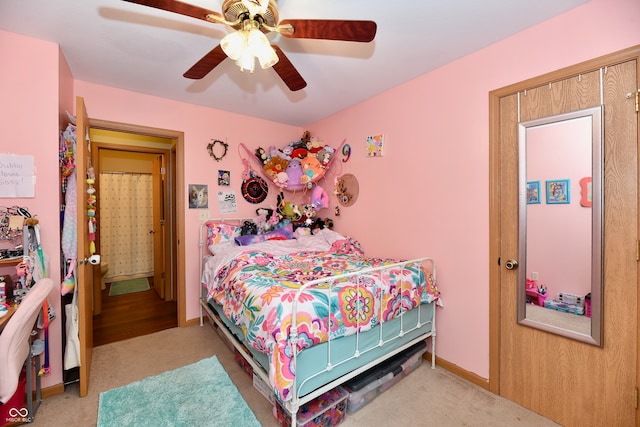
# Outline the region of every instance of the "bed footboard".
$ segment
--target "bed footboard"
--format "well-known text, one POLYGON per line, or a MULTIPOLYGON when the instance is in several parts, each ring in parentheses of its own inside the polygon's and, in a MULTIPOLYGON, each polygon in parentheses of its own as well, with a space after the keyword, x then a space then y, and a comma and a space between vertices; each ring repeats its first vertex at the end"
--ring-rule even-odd
MULTIPOLYGON (((300 405, 313 399, 369 369, 420 341, 431 337, 431 367, 435 369, 436 339, 435 312, 436 300, 425 303, 411 310, 401 306, 395 318, 386 321, 381 313, 377 313, 380 323, 373 329, 364 333, 358 331, 352 339, 353 347, 348 356, 344 356, 344 346, 339 345, 344 338, 332 339, 330 333, 322 351, 326 353, 323 364, 315 373, 309 375, 295 376, 291 399, 282 404, 292 415, 292 420, 300 405), (333 371, 335 379, 309 392, 306 383, 333 371)), ((302 295, 311 288, 327 293, 327 299, 339 291, 343 283, 354 284, 358 286, 372 276, 382 276, 392 270, 400 270, 418 264, 424 268, 426 285, 435 284, 436 274, 435 261, 431 258, 421 258, 368 269, 352 273, 324 278, 307 283, 299 289, 292 303, 293 313, 289 339, 296 374, 301 371, 300 361, 304 362, 302 356, 307 350, 298 351, 297 341, 299 340, 297 318, 299 301, 302 295)), ((390 296, 383 292, 376 296, 377 302, 373 304, 381 310, 383 301, 390 296)), ((409 282, 401 281, 400 296, 410 291, 403 288, 409 282)), ((334 315, 333 308, 330 308, 329 317, 334 315)))

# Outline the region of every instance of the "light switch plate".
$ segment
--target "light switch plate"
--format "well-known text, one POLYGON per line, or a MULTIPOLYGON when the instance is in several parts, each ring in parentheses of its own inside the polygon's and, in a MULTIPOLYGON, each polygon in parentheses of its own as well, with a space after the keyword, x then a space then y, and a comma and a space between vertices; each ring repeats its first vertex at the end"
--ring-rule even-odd
POLYGON ((199 210, 199 219, 200 221, 204 221, 208 219, 209 219, 209 210, 199 210))

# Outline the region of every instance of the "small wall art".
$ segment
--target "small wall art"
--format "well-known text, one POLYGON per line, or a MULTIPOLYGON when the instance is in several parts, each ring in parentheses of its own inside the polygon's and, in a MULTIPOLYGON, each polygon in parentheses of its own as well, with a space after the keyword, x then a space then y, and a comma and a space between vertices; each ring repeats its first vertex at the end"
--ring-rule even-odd
MULTIPOLYGON (((336 185, 334 192, 340 205, 347 207, 353 205, 358 198, 359 190, 359 184, 357 179, 354 175, 350 174, 345 174, 336 179, 336 185)), ((336 212, 336 216, 338 216, 338 212, 336 212)))
POLYGON ((218 170, 218 185, 223 186, 229 186, 230 184, 230 171, 226 170, 218 170))
POLYGON ((351 153, 351 146, 348 144, 344 144, 342 150, 343 157, 342 162, 346 162, 345 163, 349 160, 351 153))
POLYGON ((228 144, 223 141, 215 139, 211 139, 211 142, 207 146, 207 150, 209 154, 213 159, 217 161, 221 161, 226 155, 228 150, 228 144))
POLYGON ((570 179, 563 179, 561 180, 546 180, 546 204, 570 204, 570 179))
POLYGON ((527 182, 526 193, 526 198, 527 204, 541 204, 540 197, 540 181, 531 181, 527 182))
POLYGON ((189 200, 189 209, 198 208, 208 208, 208 185, 193 184, 189 184, 188 188, 189 200))
POLYGON ((237 212, 237 199, 235 191, 223 190, 220 191, 218 191, 218 204, 219 210, 221 214, 232 213, 237 212))
POLYGON ((372 157, 380 157, 383 155, 384 141, 384 135, 381 134, 379 135, 368 136, 366 142, 366 152, 367 156, 372 157))

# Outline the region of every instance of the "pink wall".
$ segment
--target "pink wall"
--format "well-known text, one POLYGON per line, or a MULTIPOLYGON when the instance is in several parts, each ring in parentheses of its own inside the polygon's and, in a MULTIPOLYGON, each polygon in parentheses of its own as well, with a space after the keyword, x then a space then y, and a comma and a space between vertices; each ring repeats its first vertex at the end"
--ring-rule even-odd
MULTIPOLYGON (((488 92, 525 79, 640 43, 637 21, 640 5, 636 0, 593 0, 592 2, 400 86, 308 127, 322 140, 336 146, 346 137, 354 152, 341 171, 355 173, 360 181, 360 197, 354 206, 342 209, 342 216, 335 218, 337 229, 359 239, 371 255, 404 258, 427 255, 436 257, 445 306, 438 314, 438 355, 482 377, 488 377, 488 92), (368 135, 383 133, 387 141, 383 158, 364 158, 364 141, 368 135)), ((57 167, 58 109, 73 109, 73 96, 84 96, 90 118, 182 131, 185 135, 186 154, 185 183, 209 184, 210 194, 215 194, 217 169, 232 170, 232 187, 238 193, 240 214, 250 215, 256 207, 245 202, 238 191, 242 167, 235 148, 241 141, 252 147, 284 144, 299 138, 303 129, 75 80, 71 96, 68 71, 59 62, 59 49, 53 44, 0 31, 0 50, 7 66, 0 68, 0 84, 5 102, 0 107, 3 135, 1 152, 37 153, 38 178, 36 199, 3 201, 7 204, 25 204, 40 216, 44 234, 43 240, 53 266, 59 263, 57 167), (211 137, 229 141, 230 154, 218 164, 205 153, 211 137)), ((185 210, 186 225, 187 285, 187 319, 198 316, 197 288, 199 210, 185 210)), ((61 382, 60 320, 51 325, 57 338, 52 337, 52 374, 44 381, 45 386, 61 382)), ((276 204, 273 188, 265 205, 276 204)), ((210 200, 210 213, 216 215, 215 201, 210 200)), ((331 188, 331 176, 324 185, 331 188)))
MULTIPOLYGON (((58 130, 59 72, 67 65, 60 63, 59 47, 55 44, 41 41, 6 32, 0 31, 0 51, 3 57, 3 65, 0 69, 0 92, 3 100, 0 104, 1 129, 0 152, 34 156, 36 175, 35 198, 0 199, 0 206, 26 206, 30 213, 38 218, 41 229, 41 239, 44 252, 49 259, 47 275, 60 284, 59 194, 58 175, 58 130)), ((50 325, 50 358, 51 374, 43 379, 43 387, 58 384, 62 382, 61 327, 61 319, 59 315, 50 325)), ((61 313, 59 290, 55 289, 51 294, 49 300, 57 314, 61 313)), ((2 268, 0 274, 15 274, 15 268, 2 268)))
POLYGON ((488 139, 489 132, 488 93, 495 89, 635 45, 640 44, 640 3, 636 0, 592 0, 591 2, 413 80, 310 126, 310 130, 329 140, 348 140, 354 153, 344 169, 357 175, 360 185, 360 197, 355 205, 344 210, 336 225, 361 240, 365 250, 374 255, 398 257, 432 256, 438 261, 438 280, 443 294, 444 308, 437 313, 438 339, 437 355, 484 378, 489 378, 489 327, 488 294, 489 290, 488 255, 489 244, 488 139), (383 158, 367 158, 363 155, 365 137, 380 133, 385 135, 385 153, 383 158))

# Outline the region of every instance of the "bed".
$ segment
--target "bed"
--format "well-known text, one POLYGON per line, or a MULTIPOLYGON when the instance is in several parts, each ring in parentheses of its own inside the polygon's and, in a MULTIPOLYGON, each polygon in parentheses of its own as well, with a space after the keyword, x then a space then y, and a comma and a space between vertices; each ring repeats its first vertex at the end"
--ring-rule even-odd
POLYGON ((263 382, 269 385, 278 401, 290 414, 294 427, 298 407, 387 359, 421 341, 431 338, 431 365, 435 368, 435 307, 441 303, 436 283, 436 265, 432 258, 422 258, 404 261, 366 257, 357 241, 329 229, 318 230, 312 235, 295 235, 288 224, 261 235, 240 236, 243 219, 213 219, 202 222, 200 230, 200 286, 201 326, 206 317, 233 345, 263 382))

